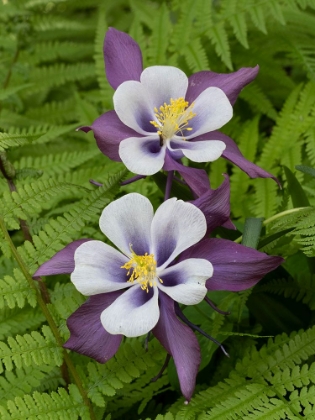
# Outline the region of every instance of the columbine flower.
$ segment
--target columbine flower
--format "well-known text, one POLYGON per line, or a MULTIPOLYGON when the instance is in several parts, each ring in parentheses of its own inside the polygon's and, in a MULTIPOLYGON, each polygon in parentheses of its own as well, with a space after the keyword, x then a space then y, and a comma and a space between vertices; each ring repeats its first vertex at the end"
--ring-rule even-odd
MULTIPOLYGON (((187 305, 195 304, 205 298, 207 290, 223 290, 240 291, 253 286, 268 272, 275 268, 282 262, 282 258, 274 257, 223 239, 202 239, 207 229, 215 227, 216 223, 209 217, 207 221, 202 211, 192 204, 173 198, 164 202, 153 216, 153 209, 148 199, 138 194, 129 194, 107 205, 100 219, 101 229, 119 251, 100 241, 88 239, 74 241, 59 252, 36 271, 34 277, 72 272, 71 279, 77 289, 89 298, 79 309, 70 316, 67 322, 71 335, 65 347, 104 363, 114 356, 120 345, 123 335, 132 337, 144 334, 151 330, 174 360, 178 374, 182 393, 188 401, 192 395, 200 361, 200 352, 197 338, 190 327, 194 328, 179 310, 178 302, 187 305), (179 317, 187 324, 180 322, 179 317)), ((218 202, 225 202, 226 181, 223 189, 212 197, 218 202)))
POLYGON ((116 91, 113 98, 115 111, 110 111, 102 115, 89 127, 81 127, 83 131, 93 130, 98 146, 102 152, 113 160, 122 161, 130 171, 142 175, 151 175, 162 169, 169 171, 177 170, 193 190, 202 170, 185 167, 178 162, 184 156, 195 162, 207 162, 216 160, 221 156, 236 164, 251 177, 273 177, 273 176, 245 159, 232 139, 216 131, 232 118, 232 107, 241 89, 253 80, 258 72, 258 66, 254 68, 243 68, 231 74, 219 74, 208 71, 199 72, 188 78, 180 69, 169 66, 152 66, 143 70, 141 52, 137 43, 126 34, 112 28, 107 32, 104 48, 105 64, 108 81, 116 91))

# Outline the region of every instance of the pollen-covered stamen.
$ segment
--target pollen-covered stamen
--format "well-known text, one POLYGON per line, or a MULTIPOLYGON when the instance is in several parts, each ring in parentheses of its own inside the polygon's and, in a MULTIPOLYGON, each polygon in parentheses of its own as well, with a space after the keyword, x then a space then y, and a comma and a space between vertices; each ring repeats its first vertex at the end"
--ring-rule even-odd
POLYGON ((161 141, 170 139, 179 132, 183 137, 184 141, 183 130, 191 131, 193 129, 188 126, 191 119, 197 115, 192 111, 194 104, 193 102, 189 107, 189 103, 182 98, 175 99, 171 98, 170 100, 170 104, 161 105, 159 109, 154 108, 155 115, 158 121, 150 121, 151 124, 159 130, 157 132, 160 137, 161 141))
POLYGON ((149 291, 148 286, 152 287, 156 285, 156 281, 157 279, 162 283, 161 279, 157 277, 156 272, 156 268, 157 264, 153 254, 147 254, 140 256, 135 253, 130 245, 131 255, 131 259, 120 268, 128 269, 127 276, 131 275, 127 281, 132 283, 136 280, 140 285, 142 290, 149 291))

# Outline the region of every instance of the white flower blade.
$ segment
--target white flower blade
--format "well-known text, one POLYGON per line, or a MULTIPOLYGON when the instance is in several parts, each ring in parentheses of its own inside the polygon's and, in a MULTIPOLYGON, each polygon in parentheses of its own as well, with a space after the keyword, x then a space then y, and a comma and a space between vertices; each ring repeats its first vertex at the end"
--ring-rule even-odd
POLYGON ((76 251, 74 256, 75 262, 75 268, 71 276, 71 280, 78 291, 84 295, 89 296, 102 293, 106 293, 122 289, 131 286, 127 281, 126 270, 119 268, 129 260, 118 251, 106 244, 100 241, 88 241, 79 246, 76 251))
POLYGON ((156 212, 153 219, 151 227, 152 251, 157 262, 157 267, 162 268, 166 267, 179 253, 198 242, 205 235, 207 228, 206 220, 202 211, 192 204, 184 202, 175 198, 171 198, 163 203, 156 212))
POLYGON ((202 134, 219 129, 231 119, 233 115, 233 109, 229 100, 225 94, 221 89, 214 87, 209 87, 202 92, 196 99, 194 102, 193 112, 197 114, 191 121, 190 125, 193 129, 188 136, 184 136, 188 139, 193 138, 202 134))
POLYGON ((163 167, 166 147, 160 147, 158 135, 151 136, 140 138, 129 138, 122 141, 119 146, 119 155, 124 164, 130 171, 140 175, 151 175, 157 173, 163 167))
POLYGON ((114 108, 119 118, 124 124, 141 134, 146 135, 156 131, 152 124, 149 123, 154 119, 154 109, 145 89, 140 82, 134 81, 126 81, 119 86, 113 96, 114 108))
POLYGON ((128 337, 136 337, 147 333, 152 330, 157 323, 159 318, 158 291, 156 287, 150 288, 148 293, 144 290, 141 289, 140 285, 135 284, 119 297, 107 308, 101 313, 101 322, 105 329, 111 334, 122 334, 128 337))
POLYGON ((197 162, 211 162, 217 160, 222 154, 226 147, 226 145, 223 141, 217 140, 208 140, 192 142, 193 141, 186 141, 175 139, 170 142, 169 148, 171 151, 175 150, 175 155, 180 149, 184 156, 185 156, 191 160, 197 162))
POLYGON ((192 305, 200 303, 208 292, 205 286, 206 280, 210 278, 213 274, 213 267, 211 263, 204 259, 192 258, 183 261, 171 267, 167 268, 158 274, 163 283, 159 282, 158 287, 175 301, 187 305, 192 305))
POLYGON ((152 105, 152 109, 158 108, 165 103, 169 104, 171 99, 177 99, 181 97, 185 97, 188 86, 188 79, 185 73, 176 67, 168 66, 153 66, 145 69, 141 75, 141 83, 145 89, 152 105))
POLYGON ((131 256, 130 245, 137 255, 144 255, 147 251, 149 254, 151 240, 150 237, 150 228, 153 217, 153 207, 149 200, 145 197, 137 193, 130 193, 112 202, 104 209, 100 218, 99 224, 102 231, 111 241, 115 245, 126 255, 131 256))

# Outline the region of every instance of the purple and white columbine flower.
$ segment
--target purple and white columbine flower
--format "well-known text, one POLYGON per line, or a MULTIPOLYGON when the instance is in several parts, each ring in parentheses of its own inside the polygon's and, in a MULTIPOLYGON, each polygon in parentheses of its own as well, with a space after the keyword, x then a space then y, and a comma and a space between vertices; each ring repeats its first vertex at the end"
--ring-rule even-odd
POLYGON ((106 73, 108 81, 116 91, 113 100, 115 110, 107 112, 99 117, 91 126, 81 127, 83 131, 93 130, 98 146, 102 152, 113 160, 122 161, 130 171, 140 175, 151 175, 162 169, 169 171, 177 170, 190 187, 198 194, 200 178, 207 180, 204 170, 181 166, 180 159, 184 156, 195 162, 212 162, 221 156, 234 163, 252 177, 273 177, 272 175, 245 159, 232 139, 217 131, 232 118, 232 106, 241 90, 256 77, 259 68, 243 68, 231 74, 220 74, 209 71, 198 72, 188 78, 180 69, 169 66, 152 66, 143 70, 141 52, 137 43, 128 35, 110 27, 105 38, 104 51, 106 73))
POLYGON ((75 252, 75 268, 71 276, 71 280, 79 292, 87 296, 120 291, 120 295, 101 315, 101 321, 105 330, 112 334, 122 334, 128 337, 136 337, 147 333, 155 327, 160 317, 159 296, 162 292, 181 304, 192 305, 201 302, 207 293, 205 282, 213 275, 212 263, 204 259, 193 258, 171 265, 179 254, 202 239, 207 229, 205 216, 195 205, 173 198, 164 202, 154 214, 152 205, 147 198, 136 193, 131 193, 109 204, 104 210, 100 219, 100 227, 102 231, 120 251, 100 241, 90 241, 81 245, 75 252))
POLYGON ((136 193, 129 194, 109 204, 104 210, 100 219, 100 228, 118 250, 102 242, 89 239, 77 240, 66 246, 36 271, 34 277, 67 273, 71 273, 71 279, 76 288, 90 298, 68 318, 67 324, 71 334, 64 347, 93 358, 102 364, 114 356, 124 336, 133 337, 145 334, 151 330, 167 351, 174 359, 183 395, 189 401, 192 395, 200 362, 200 351, 197 339, 188 320, 181 313, 178 303, 189 305, 197 304, 205 297, 208 290, 222 290, 241 291, 253 286, 268 272, 276 268, 283 260, 223 239, 204 238, 205 234, 222 222, 226 223, 228 210, 227 202, 228 184, 227 179, 219 189, 195 201, 195 205, 173 198, 163 202, 154 215, 152 206, 148 199, 136 193), (196 205, 213 209, 214 218, 208 210, 206 215, 196 205), (218 207, 225 207, 221 215, 218 207))

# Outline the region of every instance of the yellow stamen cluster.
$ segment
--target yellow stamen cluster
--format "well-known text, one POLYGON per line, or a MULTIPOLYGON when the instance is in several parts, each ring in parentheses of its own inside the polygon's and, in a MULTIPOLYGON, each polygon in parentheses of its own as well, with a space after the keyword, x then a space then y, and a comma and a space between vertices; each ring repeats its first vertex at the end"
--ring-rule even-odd
POLYGON ((167 139, 171 139, 175 134, 179 132, 183 135, 182 131, 185 129, 191 132, 192 128, 188 127, 189 121, 197 115, 192 111, 194 104, 193 102, 189 107, 189 103, 185 101, 183 97, 181 97, 177 99, 170 99, 170 104, 161 105, 159 109, 154 108, 155 115, 158 121, 150 121, 151 124, 159 130, 157 132, 160 137, 162 141, 167 139))
POLYGON ((156 276, 156 268, 157 264, 154 258, 154 255, 145 253, 145 255, 140 256, 134 253, 134 252, 130 246, 131 252, 131 259, 120 268, 128 269, 127 276, 131 275, 128 281, 132 283, 136 280, 140 285, 142 290, 149 291, 148 286, 152 287, 156 285, 156 279, 158 279, 162 284, 162 280, 156 276))

